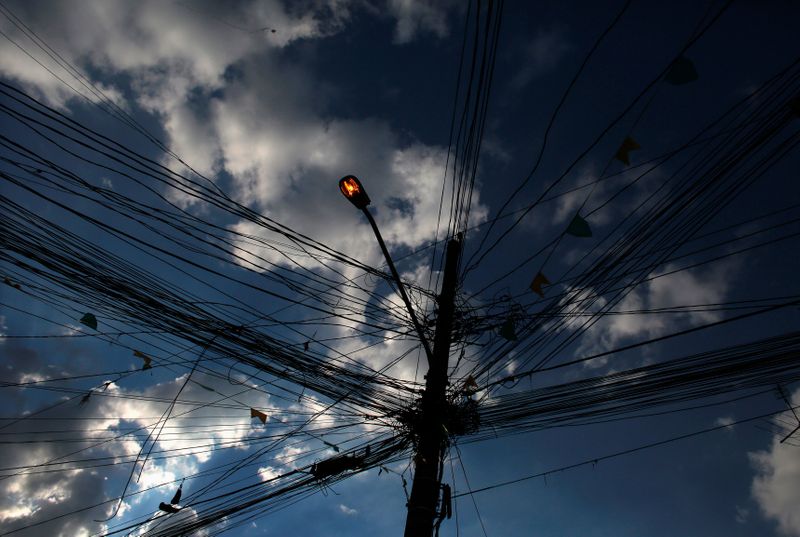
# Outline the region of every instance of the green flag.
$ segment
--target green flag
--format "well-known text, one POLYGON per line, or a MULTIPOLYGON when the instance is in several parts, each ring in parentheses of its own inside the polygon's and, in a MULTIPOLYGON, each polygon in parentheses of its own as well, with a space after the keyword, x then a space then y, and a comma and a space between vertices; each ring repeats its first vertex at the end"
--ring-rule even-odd
POLYGON ((793 113, 795 116, 800 117, 800 95, 797 95, 799 96, 795 96, 790 102, 789 105, 790 109, 793 113))
POLYGON ((626 165, 630 165, 629 153, 634 150, 640 149, 641 147, 634 139, 630 137, 626 137, 617 151, 614 157, 626 165))
POLYGON ((664 77, 664 80, 669 83, 675 85, 683 85, 697 80, 699 76, 692 61, 682 55, 674 61, 664 77))
POLYGON ((98 323, 96 317, 90 313, 85 313, 80 320, 81 323, 95 330, 97 330, 98 323))
POLYGON ((591 237, 592 233, 588 222, 584 219, 578 214, 576 214, 566 229, 566 233, 578 237, 586 238, 587 237, 591 237))
POLYGON ((510 341, 516 341, 517 337, 515 332, 515 328, 513 320, 509 318, 501 327, 499 331, 499 335, 504 338, 510 341))

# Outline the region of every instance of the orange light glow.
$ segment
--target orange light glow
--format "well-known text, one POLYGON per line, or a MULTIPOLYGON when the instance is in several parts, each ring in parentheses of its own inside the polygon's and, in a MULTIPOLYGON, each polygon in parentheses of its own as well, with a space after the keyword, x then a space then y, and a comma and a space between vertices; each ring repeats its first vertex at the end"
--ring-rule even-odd
POLYGON ((342 184, 344 191, 345 195, 350 198, 358 194, 360 190, 358 184, 351 178, 347 178, 342 184))
POLYGON ((349 175, 342 178, 339 182, 339 186, 342 193, 353 204, 360 209, 364 209, 370 202, 370 200, 358 179, 355 176, 349 175))

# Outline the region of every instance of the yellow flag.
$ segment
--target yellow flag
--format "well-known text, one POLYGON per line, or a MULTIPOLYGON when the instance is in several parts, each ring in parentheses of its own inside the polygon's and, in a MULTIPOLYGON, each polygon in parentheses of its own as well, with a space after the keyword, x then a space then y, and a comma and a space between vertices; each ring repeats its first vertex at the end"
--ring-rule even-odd
POLYGON ((140 358, 144 361, 144 364, 142 370, 152 369, 151 368, 151 358, 145 354, 137 350, 134 350, 134 356, 140 358))
POLYGON ((542 272, 539 272, 534 278, 530 285, 530 289, 544 299, 544 293, 542 287, 544 285, 550 285, 550 282, 545 276, 542 272))

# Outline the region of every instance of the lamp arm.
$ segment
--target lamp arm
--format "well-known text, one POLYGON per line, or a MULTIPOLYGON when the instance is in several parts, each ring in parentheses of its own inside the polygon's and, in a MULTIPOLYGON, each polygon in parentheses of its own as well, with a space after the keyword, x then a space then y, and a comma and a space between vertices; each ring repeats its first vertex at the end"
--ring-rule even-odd
POLYGON ((429 344, 420 325, 401 279, 393 262, 377 225, 373 217, 366 206, 362 210, 366 216, 374 232, 394 280, 397 285, 402 298, 409 313, 421 343, 425 351, 428 361, 429 367, 432 367, 433 361, 433 355, 429 344))

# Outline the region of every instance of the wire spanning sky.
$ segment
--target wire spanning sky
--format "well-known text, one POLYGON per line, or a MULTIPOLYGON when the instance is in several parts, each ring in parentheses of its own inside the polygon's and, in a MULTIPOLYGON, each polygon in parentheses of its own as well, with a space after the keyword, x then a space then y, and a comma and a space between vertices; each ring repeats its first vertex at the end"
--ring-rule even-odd
POLYGON ((26 536, 167 535, 399 535, 413 476, 416 408, 428 362, 367 221, 338 193, 338 178, 358 175, 428 337, 432 339, 445 243, 462 236, 448 388, 450 442, 442 474, 452 491, 452 515, 437 528, 444 535, 800 535, 800 352, 798 271, 800 128, 800 48, 795 28, 800 8, 787 2, 532 2, 310 1, 1 1, 0 6, 0 327, 0 534, 26 536))

